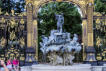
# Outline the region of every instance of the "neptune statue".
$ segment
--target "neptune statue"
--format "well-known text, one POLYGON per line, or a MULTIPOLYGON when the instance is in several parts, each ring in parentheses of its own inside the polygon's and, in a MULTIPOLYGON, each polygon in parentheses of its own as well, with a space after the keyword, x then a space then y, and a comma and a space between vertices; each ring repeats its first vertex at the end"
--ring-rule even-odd
POLYGON ((62 33, 62 27, 64 23, 64 19, 63 14, 59 15, 56 14, 57 26, 57 30, 62 33))

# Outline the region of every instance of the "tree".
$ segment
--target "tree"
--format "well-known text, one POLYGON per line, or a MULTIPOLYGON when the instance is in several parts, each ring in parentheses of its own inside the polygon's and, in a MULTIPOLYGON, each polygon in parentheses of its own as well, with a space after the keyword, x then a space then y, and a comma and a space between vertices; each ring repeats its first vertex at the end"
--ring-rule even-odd
POLYGON ((10 15, 12 9, 15 10, 15 13, 20 13, 24 11, 25 2, 26 1, 22 0, 16 2, 15 0, 1 0, 3 1, 0 0, 0 7, 2 8, 2 12, 4 12, 4 15, 7 11, 10 15))
POLYGON ((106 2, 105 2, 101 0, 95 0, 95 11, 105 14, 106 14, 106 2))
POLYGON ((55 18, 55 14, 59 14, 63 13, 64 15, 64 20, 65 18, 63 29, 66 31, 72 33, 70 34, 78 33, 76 34, 81 35, 81 24, 82 20, 81 22, 81 17, 78 11, 76 6, 70 3, 64 2, 51 2, 53 3, 49 3, 45 5, 41 8, 40 9, 38 15, 39 20, 38 18, 39 25, 38 23, 39 30, 39 34, 40 36, 43 35, 47 35, 47 37, 52 29, 56 29, 56 24, 57 22, 55 18))
POLYGON ((12 8, 13 10, 15 3, 14 5, 14 1, 12 0, 2 0, 2 6, 1 7, 3 12, 5 13, 6 12, 10 13, 11 11, 12 8))
POLYGON ((14 8, 16 13, 20 13, 24 11, 25 5, 25 0, 22 0, 18 2, 15 2, 15 7, 14 8))

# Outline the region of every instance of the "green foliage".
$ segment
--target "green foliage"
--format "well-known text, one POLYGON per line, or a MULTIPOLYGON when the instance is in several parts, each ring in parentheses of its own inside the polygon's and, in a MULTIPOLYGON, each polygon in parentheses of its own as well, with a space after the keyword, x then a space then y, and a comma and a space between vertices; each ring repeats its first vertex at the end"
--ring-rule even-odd
POLYGON ((25 3, 25 1, 23 0, 20 1, 15 3, 15 7, 14 8, 16 13, 20 13, 24 11, 25 3))
POLYGON ((64 31, 70 32, 71 34, 78 33, 76 34, 81 35, 81 24, 79 24, 83 21, 81 21, 81 17, 78 11, 76 6, 70 3, 64 2, 53 2, 49 3, 41 7, 41 9, 39 11, 38 15, 38 19, 39 25, 38 23, 39 30, 38 28, 39 32, 39 36, 44 35, 48 36, 49 35, 51 30, 54 29, 58 28, 56 26, 57 22, 55 18, 55 14, 59 14, 63 13, 64 15, 64 19, 65 19, 63 27, 64 31))
POLYGON ((14 0, 0 0, 0 8, 2 8, 2 12, 7 13, 5 12, 11 13, 12 8, 14 11, 15 9, 15 13, 20 13, 24 10, 25 2, 24 0, 20 0, 19 2, 15 2, 14 0))
POLYGON ((10 13, 12 8, 14 7, 14 1, 8 0, 2 0, 2 6, 1 7, 3 12, 7 12, 10 13))
POLYGON ((101 0, 95 0, 95 11, 105 14, 106 14, 106 2, 105 2, 101 0))

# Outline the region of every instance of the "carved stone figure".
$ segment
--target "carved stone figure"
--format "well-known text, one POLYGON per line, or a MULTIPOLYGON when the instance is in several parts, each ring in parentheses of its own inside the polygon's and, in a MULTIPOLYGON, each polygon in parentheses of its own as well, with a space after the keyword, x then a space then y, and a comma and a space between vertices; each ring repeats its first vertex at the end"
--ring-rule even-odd
POLYGON ((54 52, 53 52, 48 56, 50 63, 51 64, 56 65, 63 64, 63 58, 54 52))
POLYGON ((62 27, 64 23, 64 19, 63 14, 59 15, 56 15, 57 23, 57 30, 60 32, 62 32, 62 27))
POLYGON ((75 58, 72 54, 68 54, 67 59, 66 57, 67 60, 65 61, 68 61, 68 65, 72 65, 73 63, 73 61, 71 61, 75 58))

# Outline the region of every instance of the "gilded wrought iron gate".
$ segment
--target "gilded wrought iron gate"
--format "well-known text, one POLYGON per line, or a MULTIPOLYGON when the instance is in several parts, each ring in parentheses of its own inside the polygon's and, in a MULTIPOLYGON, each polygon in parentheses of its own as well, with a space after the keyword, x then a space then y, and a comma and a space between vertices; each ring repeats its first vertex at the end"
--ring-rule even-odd
POLYGON ((99 17, 94 20, 94 46, 96 50, 96 58, 98 62, 101 62, 98 64, 104 64, 102 63, 106 62, 106 18, 102 16, 103 17, 99 17))
POLYGON ((27 42, 27 26, 26 28, 27 24, 26 26, 26 20, 22 18, 18 20, 15 19, 15 17, 10 17, 12 18, 5 20, 7 19, 2 18, 0 22, 0 59, 2 59, 6 61, 11 58, 11 59, 18 58, 16 59, 20 60, 21 64, 24 65, 25 59, 25 50, 27 46, 26 44, 27 42))

